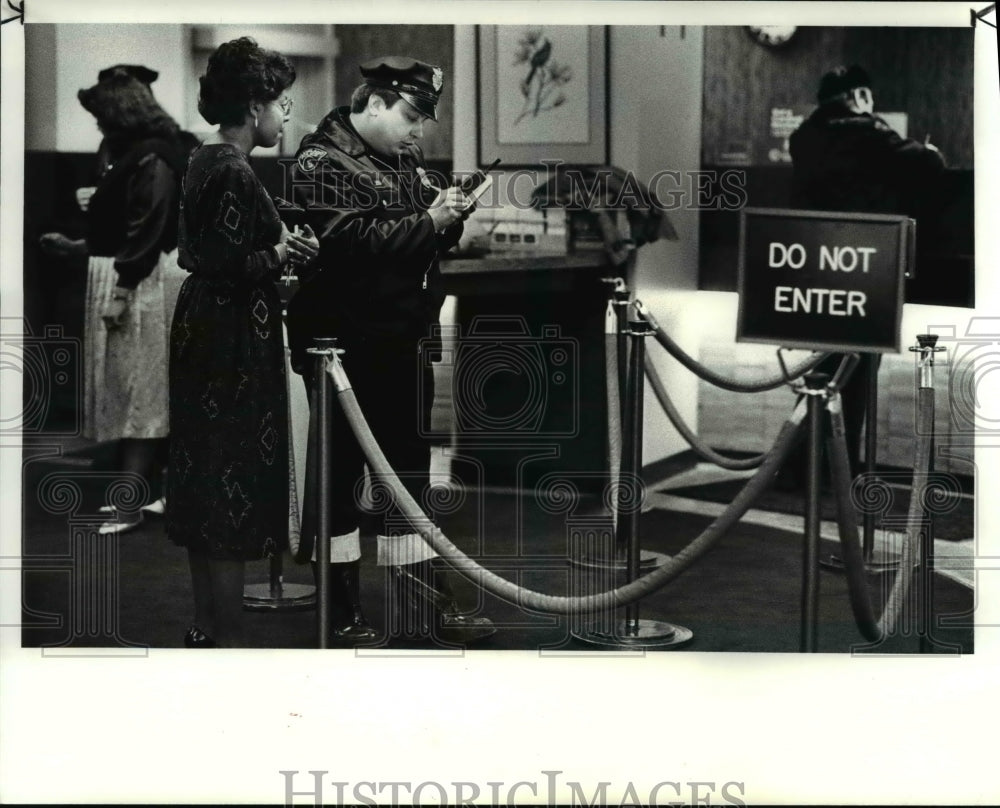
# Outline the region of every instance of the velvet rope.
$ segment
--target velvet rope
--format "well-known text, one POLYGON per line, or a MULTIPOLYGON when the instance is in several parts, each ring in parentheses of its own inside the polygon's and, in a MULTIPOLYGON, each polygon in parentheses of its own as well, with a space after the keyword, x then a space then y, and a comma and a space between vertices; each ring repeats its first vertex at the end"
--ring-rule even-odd
POLYGON ((635 303, 636 308, 654 330, 656 340, 681 364, 700 378, 720 388, 733 392, 748 393, 761 392, 777 388, 813 369, 830 354, 815 353, 790 369, 787 379, 784 374, 752 382, 737 382, 722 376, 698 362, 685 352, 662 328, 645 306, 638 299, 635 303))
POLYGON ((623 586, 594 595, 570 597, 545 594, 513 583, 485 568, 456 547, 426 515, 401 483, 374 438, 360 408, 341 363, 335 359, 330 370, 338 391, 338 400, 373 473, 388 483, 395 498, 395 504, 410 523, 445 561, 471 581, 492 594, 517 606, 542 613, 561 614, 576 614, 615 609, 637 601, 676 578, 704 554, 734 525, 769 486, 798 436, 806 413, 805 403, 801 402, 783 425, 773 449, 759 469, 720 516, 684 548, 656 569, 623 586))

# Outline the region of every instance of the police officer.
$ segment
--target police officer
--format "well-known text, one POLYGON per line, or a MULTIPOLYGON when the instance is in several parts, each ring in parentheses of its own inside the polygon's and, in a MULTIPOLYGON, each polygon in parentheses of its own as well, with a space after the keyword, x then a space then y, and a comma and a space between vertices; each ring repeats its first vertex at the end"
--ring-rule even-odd
MULTIPOLYGON (((903 137, 875 114, 870 75, 859 65, 834 68, 822 77, 817 94, 818 106, 791 136, 789 146, 793 164, 792 207, 805 209, 914 215, 920 200, 932 194, 945 164, 936 146, 903 137)), ((848 454, 853 475, 860 471, 860 440, 865 418, 868 368, 881 362, 880 354, 867 354, 842 391, 848 454)), ((778 483, 788 489, 806 479, 800 470, 806 461, 801 450, 790 458, 778 483)), ((834 354, 815 369, 832 376, 839 365, 843 354, 834 354)))
MULTIPOLYGON (((387 56, 361 64, 363 83, 354 90, 350 105, 332 110, 302 142, 292 172, 293 196, 320 240, 319 272, 304 283, 289 305, 288 324, 293 367, 311 384, 311 361, 306 352, 316 337, 336 337, 358 403, 387 459, 418 503, 424 501, 429 478, 430 448, 425 436, 434 395, 431 352, 426 346, 444 299, 437 256, 457 243, 471 205, 460 189, 428 178, 419 144, 427 120, 437 121, 436 108, 443 86, 442 69, 412 58, 387 56)), ((467 643, 491 635, 495 630, 489 619, 467 616, 458 611, 444 575, 433 562, 435 552, 395 509, 383 514, 377 541, 378 564, 387 569, 400 618, 418 634, 430 634, 450 642, 467 643)), ((375 634, 363 616, 359 597, 358 562, 360 556, 358 499, 364 474, 362 453, 338 406, 334 407, 331 441, 333 448, 330 551, 334 613, 331 622, 337 640, 354 643, 370 640, 375 634)))

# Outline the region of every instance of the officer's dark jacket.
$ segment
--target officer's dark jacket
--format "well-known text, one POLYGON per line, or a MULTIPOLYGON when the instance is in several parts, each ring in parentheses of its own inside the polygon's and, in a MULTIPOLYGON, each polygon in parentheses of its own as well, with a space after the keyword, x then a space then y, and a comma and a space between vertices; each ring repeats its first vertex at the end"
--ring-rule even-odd
POLYGON ((316 336, 335 336, 345 341, 362 338, 416 340, 430 336, 430 327, 437 322, 443 299, 438 254, 456 244, 463 230, 460 221, 439 235, 426 211, 435 194, 422 186, 414 169, 423 165, 422 152, 416 146, 400 157, 398 173, 392 157, 381 163, 350 125, 348 106, 333 110, 301 144, 291 174, 294 201, 305 210, 304 220, 311 225, 320 241, 319 271, 303 284, 289 305, 288 322, 293 367, 301 372, 307 360, 304 353, 316 336))
POLYGON ((903 138, 879 117, 866 113, 854 113, 841 104, 834 103, 819 107, 791 136, 789 144, 794 173, 792 205, 796 208, 901 214, 912 215, 915 199, 933 193, 944 165, 940 154, 911 139, 903 138))

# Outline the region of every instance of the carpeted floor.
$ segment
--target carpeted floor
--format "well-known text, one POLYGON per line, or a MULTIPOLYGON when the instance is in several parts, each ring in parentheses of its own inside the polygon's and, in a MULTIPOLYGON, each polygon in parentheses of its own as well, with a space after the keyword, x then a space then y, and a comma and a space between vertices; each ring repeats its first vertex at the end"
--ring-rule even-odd
MULTIPOLYGON (((24 646, 114 647, 133 644, 156 648, 179 647, 190 618, 191 598, 185 552, 165 539, 162 519, 153 517, 108 545, 114 552, 90 562, 92 569, 113 570, 114 586, 97 593, 95 583, 82 581, 80 560, 89 551, 75 539, 82 527, 93 523, 110 478, 81 466, 75 470, 63 460, 40 458, 25 463, 23 600, 26 623, 22 634, 24 646), (61 508, 40 505, 39 485, 54 473, 73 478, 82 498, 61 508)), ((684 651, 798 652, 799 646, 803 538, 801 532, 742 522, 684 574, 640 603, 639 617, 688 627, 694 634, 684 651)), ((527 587, 558 595, 578 591, 580 573, 566 562, 573 525, 594 516, 595 503, 583 500, 569 516, 528 495, 465 491, 460 503, 451 502, 436 518, 450 539, 488 568, 527 587)), ((495 620, 498 634, 479 647, 489 650, 551 650, 581 652, 594 649, 570 635, 577 626, 567 618, 529 613, 480 592, 469 581, 459 580, 456 587, 465 606, 495 620)), ((844 576, 825 570, 820 574, 819 649, 824 652, 918 653, 920 645, 913 622, 878 647, 868 649, 853 622, 844 576)), ((970 588, 938 576, 935 581, 936 612, 949 626, 932 630, 940 650, 973 651, 974 593, 970 588)), ((246 633, 251 646, 261 648, 315 648, 315 612, 246 612, 246 633)), ((711 516, 652 507, 641 514, 642 549, 674 554, 709 525, 711 516)), ((385 588, 381 572, 374 564, 374 539, 367 540, 362 569, 362 596, 369 619, 377 628, 386 625, 385 588)), ((284 582, 312 584, 309 568, 284 560, 284 582)), ((885 575, 869 578, 871 596, 878 612, 893 578, 885 575)), ((395 640, 378 644, 382 651, 416 653, 435 649, 433 642, 416 645, 395 640)), ((248 582, 268 580, 267 562, 248 566, 248 582)), ((824 542, 823 556, 836 552, 836 543, 824 542)))

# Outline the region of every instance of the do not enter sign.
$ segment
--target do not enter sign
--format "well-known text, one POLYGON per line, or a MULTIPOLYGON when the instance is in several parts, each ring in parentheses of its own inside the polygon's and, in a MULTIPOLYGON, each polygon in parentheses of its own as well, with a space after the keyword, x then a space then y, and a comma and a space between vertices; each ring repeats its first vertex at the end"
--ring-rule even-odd
POLYGON ((915 222, 905 217, 887 215, 748 208, 741 212, 739 263, 739 305, 737 340, 811 349, 874 352, 900 352, 900 323, 903 299, 903 282, 913 260, 915 222))

